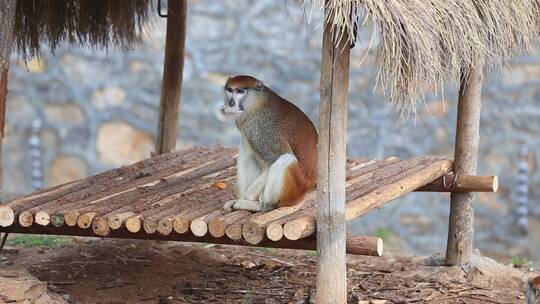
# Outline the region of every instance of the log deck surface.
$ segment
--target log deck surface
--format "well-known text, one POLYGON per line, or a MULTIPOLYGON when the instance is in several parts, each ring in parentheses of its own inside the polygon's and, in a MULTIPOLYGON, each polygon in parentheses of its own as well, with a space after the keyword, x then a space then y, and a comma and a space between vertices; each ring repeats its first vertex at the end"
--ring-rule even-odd
MULTIPOLYGON (((299 206, 285 207, 264 213, 252 213, 245 211, 221 212, 222 204, 236 197, 235 174, 236 149, 218 146, 213 147, 196 147, 185 150, 155 156, 132 165, 111 170, 84 179, 45 189, 17 198, 0 206, 0 232, 35 233, 123 238, 192 241, 274 247, 315 249, 316 191, 309 192, 299 206)), ((347 220, 360 216, 387 202, 426 185, 452 171, 452 161, 444 158, 422 156, 406 160, 391 158, 370 161, 350 160, 347 164, 346 201, 347 207, 346 214, 347 220)), ((381 241, 376 238, 364 237, 347 241, 365 243, 365 248, 373 248, 381 241)), ((355 253, 378 255, 372 251, 361 251, 355 253)))

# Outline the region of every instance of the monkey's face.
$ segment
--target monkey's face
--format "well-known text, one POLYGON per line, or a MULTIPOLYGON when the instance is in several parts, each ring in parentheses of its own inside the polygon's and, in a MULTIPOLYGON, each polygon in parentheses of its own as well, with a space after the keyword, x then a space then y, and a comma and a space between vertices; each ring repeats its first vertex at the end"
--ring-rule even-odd
POLYGON ((245 109, 246 101, 248 97, 249 93, 249 88, 236 88, 228 86, 224 86, 224 100, 223 113, 226 115, 231 115, 238 116, 244 113, 245 109))

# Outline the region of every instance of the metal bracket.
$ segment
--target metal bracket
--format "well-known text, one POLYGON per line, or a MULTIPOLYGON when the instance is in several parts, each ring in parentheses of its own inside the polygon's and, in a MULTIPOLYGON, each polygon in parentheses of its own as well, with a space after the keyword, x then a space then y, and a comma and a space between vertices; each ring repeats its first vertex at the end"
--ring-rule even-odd
MULTIPOLYGON (((168 16, 168 14, 163 14, 162 11, 162 1, 165 1, 163 0, 157 0, 158 4, 157 8, 158 12, 158 15, 163 18, 167 18, 168 16)), ((168 8, 168 5, 167 6, 168 8)), ((167 10, 168 12, 168 9, 167 10)))
POLYGON ((449 189, 455 186, 456 182, 457 182, 458 174, 451 175, 445 174, 447 175, 443 175, 442 180, 443 178, 443 186, 445 189, 449 189), (452 176, 451 182, 446 179, 450 176, 452 176))

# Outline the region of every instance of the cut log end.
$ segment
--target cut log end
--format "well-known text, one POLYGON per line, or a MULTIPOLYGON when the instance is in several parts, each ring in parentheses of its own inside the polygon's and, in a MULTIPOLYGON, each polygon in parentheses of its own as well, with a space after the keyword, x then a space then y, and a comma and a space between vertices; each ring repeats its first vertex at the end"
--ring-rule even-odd
POLYGON ((190 228, 192 232, 195 236, 201 237, 205 235, 208 231, 208 226, 204 220, 203 218, 196 218, 198 219, 194 219, 190 224, 190 228))
POLYGON ((47 212, 43 211, 38 211, 35 216, 35 220, 36 224, 43 226, 48 226, 51 220, 51 218, 49 214, 47 212))
POLYGON ((248 221, 243 225, 242 230, 242 235, 245 241, 249 243, 250 244, 255 244, 253 245, 260 243, 263 239, 265 235, 265 231, 263 227, 256 223, 251 221, 248 221))
POLYGON ((67 211, 64 215, 64 220, 66 225, 72 227, 76 226, 77 225, 77 221, 80 214, 79 212, 74 210, 69 210, 71 211, 67 211))
POLYGON ((139 217, 140 216, 131 216, 125 221, 126 228, 129 232, 136 233, 140 231, 141 227, 141 221, 139 217))
POLYGON ((226 229, 226 234, 229 238, 230 239, 236 241, 240 241, 242 238, 242 225, 238 223, 233 223, 235 224, 230 224, 226 229))
POLYGON ((206 235, 207 234, 209 229, 208 227, 210 222, 215 219, 221 216, 224 212, 223 210, 216 210, 211 213, 207 215, 202 216, 195 219, 190 223, 190 228, 192 232, 195 236, 201 237, 206 235))
POLYGON ((377 247, 376 245, 377 250, 376 253, 377 251, 377 256, 382 256, 383 252, 383 241, 380 237, 377 242, 377 247))
POLYGON ((92 224, 92 222, 97 213, 94 212, 86 212, 78 217, 77 222, 77 226, 81 228, 85 229, 89 228, 92 224))
POLYGON ((60 213, 58 213, 51 216, 51 224, 55 227, 61 227, 65 224, 64 215, 60 213))
POLYGON ((173 228, 173 223, 172 219, 168 218, 162 218, 164 219, 160 219, 157 224, 157 231, 161 234, 167 236, 165 235, 169 235, 172 232, 173 228))
POLYGON ((214 237, 221 237, 225 235, 226 228, 227 224, 222 218, 215 218, 215 219, 211 221, 208 225, 208 229, 210 234, 214 237))
POLYGON ((150 218, 148 218, 143 221, 143 228, 148 234, 152 234, 156 232, 157 228, 157 220, 150 218))
POLYGON ((0 206, 0 226, 3 227, 7 227, 13 224, 15 220, 15 216, 14 212, 12 208, 8 206, 0 206))
POLYGON ((283 234, 287 239, 295 241, 309 236, 315 233, 316 227, 315 218, 309 217, 303 217, 287 223, 283 227, 283 234))
POLYGON ((106 218, 102 217, 97 217, 99 218, 95 218, 92 222, 92 228, 94 232, 98 235, 102 236, 106 236, 109 234, 111 230, 109 226, 106 218))
POLYGON ((282 239, 283 237, 283 227, 281 224, 275 223, 270 223, 266 229, 266 234, 268 238, 269 239, 273 241, 278 241, 282 239))
POLYGON ((183 234, 188 232, 190 227, 190 224, 188 219, 184 217, 176 217, 173 221, 173 228, 175 231, 176 232, 180 234, 183 234))
POLYGON ((492 186, 493 192, 497 192, 498 190, 499 185, 498 176, 493 176, 493 181, 492 186))
POLYGON ((18 218, 19 222, 19 224, 23 227, 31 227, 34 221, 33 214, 28 211, 25 210, 20 213, 18 218))
POLYGON ((229 213, 224 214, 213 219, 208 224, 209 228, 209 232, 212 236, 217 237, 222 237, 226 234, 226 230, 229 225, 237 223, 242 220, 253 214, 249 211, 243 210, 234 211, 229 213))
POLYGON ((124 213, 111 215, 107 217, 108 224, 111 229, 115 230, 120 228, 124 225, 128 218, 136 214, 133 212, 126 212, 124 213))

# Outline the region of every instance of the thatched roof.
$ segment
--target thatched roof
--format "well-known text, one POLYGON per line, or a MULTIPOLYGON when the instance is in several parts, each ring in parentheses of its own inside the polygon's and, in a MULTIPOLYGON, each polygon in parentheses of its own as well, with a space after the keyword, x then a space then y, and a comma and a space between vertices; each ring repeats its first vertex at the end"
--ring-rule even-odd
POLYGON ((18 53, 26 57, 37 55, 42 44, 47 44, 52 51, 62 41, 76 46, 89 45, 100 47, 116 47, 125 48, 130 46, 139 36, 142 23, 146 20, 156 1, 146 0, 18 0, 16 5, 15 26, 15 37, 14 46, 18 53))
MULTIPOLYGON (((414 109, 417 100, 422 100, 423 94, 450 82, 459 83, 461 71, 467 72, 470 67, 484 63, 489 67, 497 66, 511 57, 529 50, 540 30, 540 0, 332 0, 328 2, 327 18, 338 32, 353 34, 355 27, 371 22, 376 30, 373 41, 378 42, 377 55, 379 62, 378 86, 387 93, 390 103, 406 113, 414 109)), ((15 30, 15 46, 20 54, 32 56, 38 52, 43 42, 53 50, 62 40, 74 45, 92 45, 100 47, 118 46, 127 47, 136 40, 142 24, 157 1, 145 0, 17 0, 15 30)), ((313 8, 323 6, 324 0, 293 0, 311 4, 313 8)))
MULTIPOLYGON (((335 29, 352 35, 355 25, 362 26, 367 22, 372 22, 376 29, 374 41, 378 41, 378 58, 380 65, 378 84, 384 90, 389 90, 389 97, 391 104, 406 112, 413 110, 417 100, 422 99, 424 92, 432 91, 448 81, 459 83, 461 69, 466 72, 471 67, 484 63, 489 67, 497 66, 511 57, 529 50, 540 32, 540 1, 536 0, 354 0, 333 0, 328 2, 326 19, 331 21, 335 29)), ((322 6, 323 1, 310 1, 313 7, 322 6)))

